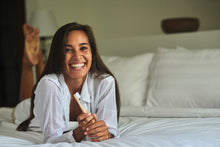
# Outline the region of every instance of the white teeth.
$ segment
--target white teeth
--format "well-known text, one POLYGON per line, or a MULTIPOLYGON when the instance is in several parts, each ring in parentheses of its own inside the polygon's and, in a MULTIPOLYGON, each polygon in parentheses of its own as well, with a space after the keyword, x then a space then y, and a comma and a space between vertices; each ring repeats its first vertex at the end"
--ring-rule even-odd
POLYGON ((80 67, 84 66, 84 63, 80 63, 82 64, 71 64, 71 67, 80 67))

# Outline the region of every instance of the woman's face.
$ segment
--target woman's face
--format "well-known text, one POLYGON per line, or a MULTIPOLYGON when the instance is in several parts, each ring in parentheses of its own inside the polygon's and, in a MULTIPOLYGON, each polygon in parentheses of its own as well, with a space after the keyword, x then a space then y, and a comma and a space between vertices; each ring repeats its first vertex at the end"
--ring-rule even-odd
POLYGON ((70 32, 69 33, 67 37, 67 42, 65 46, 65 62, 64 73, 68 78, 75 79, 84 79, 89 71, 92 63, 92 57, 91 48, 88 39, 87 35, 82 31, 75 30, 70 32))

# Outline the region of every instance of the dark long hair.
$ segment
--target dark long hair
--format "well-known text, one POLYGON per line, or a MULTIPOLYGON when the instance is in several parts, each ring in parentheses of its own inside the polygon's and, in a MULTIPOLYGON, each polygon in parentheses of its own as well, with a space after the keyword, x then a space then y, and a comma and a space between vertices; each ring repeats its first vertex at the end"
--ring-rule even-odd
POLYGON ((120 111, 120 97, 118 84, 116 79, 109 69, 106 66, 102 60, 97 50, 97 47, 95 39, 91 27, 87 25, 83 25, 76 23, 69 23, 59 28, 55 34, 52 41, 50 51, 48 58, 47 63, 40 77, 34 86, 33 90, 32 91, 31 101, 30 112, 29 118, 21 123, 17 128, 18 131, 26 131, 31 121, 34 117, 34 113, 33 112, 35 95, 34 92, 36 88, 38 83, 42 77, 48 74, 53 74, 51 73, 59 74, 63 73, 63 68, 65 56, 65 46, 67 39, 68 34, 70 31, 79 30, 85 32, 88 38, 91 47, 92 57, 92 64, 90 69, 90 73, 93 74, 97 79, 100 75, 104 74, 108 74, 114 77, 115 81, 116 96, 117 110, 117 117, 119 121, 120 111))

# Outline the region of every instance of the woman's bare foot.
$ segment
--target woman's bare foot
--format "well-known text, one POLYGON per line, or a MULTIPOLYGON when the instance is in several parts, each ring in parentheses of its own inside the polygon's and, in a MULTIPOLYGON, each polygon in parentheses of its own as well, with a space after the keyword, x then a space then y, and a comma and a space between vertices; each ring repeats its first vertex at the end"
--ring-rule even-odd
POLYGON ((26 39, 28 35, 29 36, 32 32, 33 33, 35 28, 28 24, 23 24, 23 32, 26 39))
POLYGON ((23 28, 25 39, 25 46, 24 50, 23 63, 30 66, 34 66, 38 64, 39 60, 40 48, 39 29, 37 28, 35 28, 27 24, 25 24, 24 23, 23 28))

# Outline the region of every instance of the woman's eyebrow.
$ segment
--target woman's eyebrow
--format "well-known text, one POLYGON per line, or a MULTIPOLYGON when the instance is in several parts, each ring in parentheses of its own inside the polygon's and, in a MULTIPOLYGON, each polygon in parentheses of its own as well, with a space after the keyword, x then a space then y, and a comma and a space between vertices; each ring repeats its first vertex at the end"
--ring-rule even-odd
POLYGON ((88 45, 88 43, 80 43, 80 45, 88 45))
MULTIPOLYGON (((85 45, 89 45, 89 43, 81 43, 79 44, 80 46, 85 45)), ((66 44, 65 47, 72 47, 72 45, 68 44, 66 44)))
POLYGON ((67 44, 64 46, 70 47, 72 46, 67 44))

